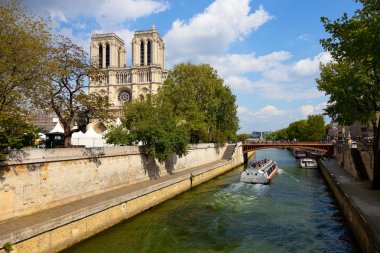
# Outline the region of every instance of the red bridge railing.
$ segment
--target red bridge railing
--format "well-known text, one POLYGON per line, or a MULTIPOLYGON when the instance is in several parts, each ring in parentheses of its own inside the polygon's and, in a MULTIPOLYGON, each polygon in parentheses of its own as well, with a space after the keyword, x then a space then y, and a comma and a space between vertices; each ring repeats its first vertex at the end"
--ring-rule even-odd
POLYGON ((333 153, 333 143, 331 142, 277 142, 271 142, 267 141, 269 142, 246 142, 242 145, 243 149, 243 153, 247 153, 256 150, 272 148, 297 148, 305 150, 309 150, 316 151, 324 153, 326 152, 333 153))

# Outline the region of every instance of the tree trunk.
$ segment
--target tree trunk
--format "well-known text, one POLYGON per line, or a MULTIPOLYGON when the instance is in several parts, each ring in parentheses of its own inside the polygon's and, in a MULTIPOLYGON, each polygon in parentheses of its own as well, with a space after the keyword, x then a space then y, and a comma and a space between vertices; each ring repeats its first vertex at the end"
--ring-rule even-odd
POLYGON ((372 149, 373 147, 373 174, 372 189, 380 189, 380 148, 379 150, 380 138, 379 127, 380 126, 376 125, 380 123, 380 120, 379 122, 375 122, 373 125, 374 139, 372 149))
POLYGON ((64 139, 64 147, 67 148, 71 146, 71 135, 67 136, 65 134, 64 139))

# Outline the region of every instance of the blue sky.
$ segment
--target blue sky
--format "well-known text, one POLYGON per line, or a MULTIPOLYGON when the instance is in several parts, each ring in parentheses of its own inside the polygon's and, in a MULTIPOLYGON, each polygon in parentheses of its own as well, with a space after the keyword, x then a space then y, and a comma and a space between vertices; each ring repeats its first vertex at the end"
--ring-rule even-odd
POLYGON ((127 50, 127 65, 131 64, 130 54, 131 50, 130 43, 135 30, 149 29, 154 25, 162 36, 166 46, 166 68, 170 69, 174 64, 183 62, 208 63, 214 67, 236 95, 241 132, 276 130, 286 127, 293 121, 307 118, 307 115, 322 113, 328 99, 316 89, 315 78, 319 77, 319 62, 325 63, 331 60, 330 55, 323 50, 319 43, 320 39, 329 36, 324 31, 320 17, 325 16, 331 19, 336 19, 346 12, 350 15, 360 6, 352 0, 171 0, 25 0, 24 2, 32 12, 41 15, 51 15, 56 32, 67 36, 88 51, 92 33, 107 33, 114 32, 124 39, 127 50))

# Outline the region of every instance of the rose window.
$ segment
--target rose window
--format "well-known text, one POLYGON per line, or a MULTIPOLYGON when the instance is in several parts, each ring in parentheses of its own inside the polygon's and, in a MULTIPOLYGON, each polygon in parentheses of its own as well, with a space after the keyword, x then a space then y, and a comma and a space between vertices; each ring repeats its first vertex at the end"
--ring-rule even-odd
POLYGON ((123 90, 125 91, 121 91, 118 96, 118 101, 121 102, 130 102, 131 98, 131 94, 127 91, 123 90))

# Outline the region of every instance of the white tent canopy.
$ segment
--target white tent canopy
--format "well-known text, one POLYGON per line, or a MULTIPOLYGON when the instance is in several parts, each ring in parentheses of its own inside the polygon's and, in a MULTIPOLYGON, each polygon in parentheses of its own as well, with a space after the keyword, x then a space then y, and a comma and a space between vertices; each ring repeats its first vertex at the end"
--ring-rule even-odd
MULTIPOLYGON (((110 146, 110 145, 106 143, 105 139, 103 139, 103 135, 102 134, 95 131, 92 123, 90 123, 86 128, 86 133, 84 133, 80 131, 73 134, 71 140, 71 144, 73 145, 89 147, 99 147, 110 146)), ((75 125, 74 128, 76 127, 75 125)))
POLYGON ((56 132, 60 133, 64 133, 64 130, 59 121, 58 121, 54 128, 48 133, 58 133, 56 132))

